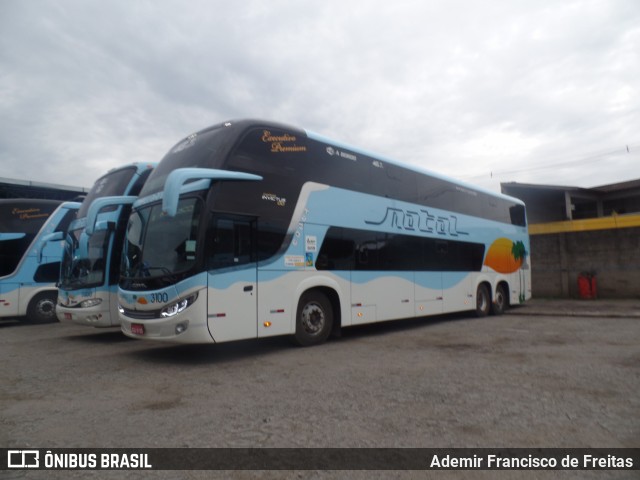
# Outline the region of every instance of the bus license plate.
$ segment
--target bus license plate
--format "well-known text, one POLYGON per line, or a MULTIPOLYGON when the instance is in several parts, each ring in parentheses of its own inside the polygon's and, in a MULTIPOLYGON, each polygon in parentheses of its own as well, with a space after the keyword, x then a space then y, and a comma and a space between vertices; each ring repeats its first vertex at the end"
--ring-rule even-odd
POLYGON ((132 334, 140 335, 144 335, 144 325, 140 324, 135 324, 135 323, 131 325, 131 330, 132 334))

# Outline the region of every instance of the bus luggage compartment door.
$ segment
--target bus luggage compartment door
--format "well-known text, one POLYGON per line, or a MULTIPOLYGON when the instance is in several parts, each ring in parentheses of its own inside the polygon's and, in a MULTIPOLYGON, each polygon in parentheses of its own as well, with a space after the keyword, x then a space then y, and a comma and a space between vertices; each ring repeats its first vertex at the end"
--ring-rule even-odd
POLYGON ((20 284, 16 283, 0 282, 0 317, 4 317, 19 316, 18 306, 19 307, 20 284))

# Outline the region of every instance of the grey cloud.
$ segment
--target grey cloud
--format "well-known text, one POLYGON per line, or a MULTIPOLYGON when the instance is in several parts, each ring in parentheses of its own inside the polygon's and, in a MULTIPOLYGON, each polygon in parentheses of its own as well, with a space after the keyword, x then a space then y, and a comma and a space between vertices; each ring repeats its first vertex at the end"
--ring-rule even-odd
MULTIPOLYGON (((222 1, 37 1, 7 0, 0 5, 0 109, 0 162, 4 177, 32 179, 44 173, 51 182, 87 186, 106 169, 130 161, 158 160, 180 137, 228 118, 255 116, 292 123, 415 164, 498 188, 497 181, 548 181, 549 170, 530 168, 556 158, 580 158, 640 141, 639 89, 640 7, 634 0, 603 2, 491 2, 453 1, 364 2, 222 1), (499 172, 520 172, 501 176, 499 172)), ((593 162, 579 172, 564 169, 558 183, 614 181, 640 177, 638 154, 633 148, 628 157, 608 157, 611 169, 593 162)))

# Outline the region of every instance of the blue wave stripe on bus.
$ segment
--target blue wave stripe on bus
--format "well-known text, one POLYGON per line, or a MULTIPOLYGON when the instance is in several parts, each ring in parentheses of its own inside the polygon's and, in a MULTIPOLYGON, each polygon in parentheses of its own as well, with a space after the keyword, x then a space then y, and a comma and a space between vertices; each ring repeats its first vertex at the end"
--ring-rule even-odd
POLYGON ((20 239, 26 237, 26 233, 0 233, 0 241, 11 240, 15 240, 20 239))
MULTIPOLYGON (((424 288, 435 289, 449 289, 459 284, 469 277, 470 273, 466 272, 431 272, 415 272, 415 280, 414 277, 414 272, 383 272, 384 274, 380 272, 353 271, 332 271, 327 273, 328 276, 335 276, 343 280, 362 285, 366 284, 381 278, 396 278, 408 281, 424 288)), ((265 282, 277 280, 282 277, 291 273, 291 270, 260 270, 258 273, 260 282, 265 282)), ((227 282, 229 286, 240 281, 237 276, 231 281, 227 282)))
MULTIPOLYGON (((466 241, 473 236, 473 242, 481 242, 488 245, 501 236, 514 236, 514 226, 430 207, 426 207, 396 200, 391 201, 387 198, 354 192, 338 188, 330 188, 325 190, 312 192, 307 203, 307 223, 327 225, 385 232, 441 238, 456 239, 466 241)), ((524 240, 527 236, 526 227, 522 227, 520 234, 524 240)))

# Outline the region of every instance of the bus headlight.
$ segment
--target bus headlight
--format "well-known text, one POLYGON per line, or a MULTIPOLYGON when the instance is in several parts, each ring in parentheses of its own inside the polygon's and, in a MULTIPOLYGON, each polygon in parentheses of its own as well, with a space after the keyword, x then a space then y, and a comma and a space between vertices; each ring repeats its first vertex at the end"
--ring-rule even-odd
POLYGON ((197 293, 190 296, 180 300, 162 309, 160 313, 161 317, 166 318, 172 317, 183 311, 187 308, 194 303, 197 298, 197 293))
POLYGON ((92 299, 84 300, 79 304, 80 308, 88 308, 96 306, 101 304, 103 299, 99 298, 94 298, 92 299))

